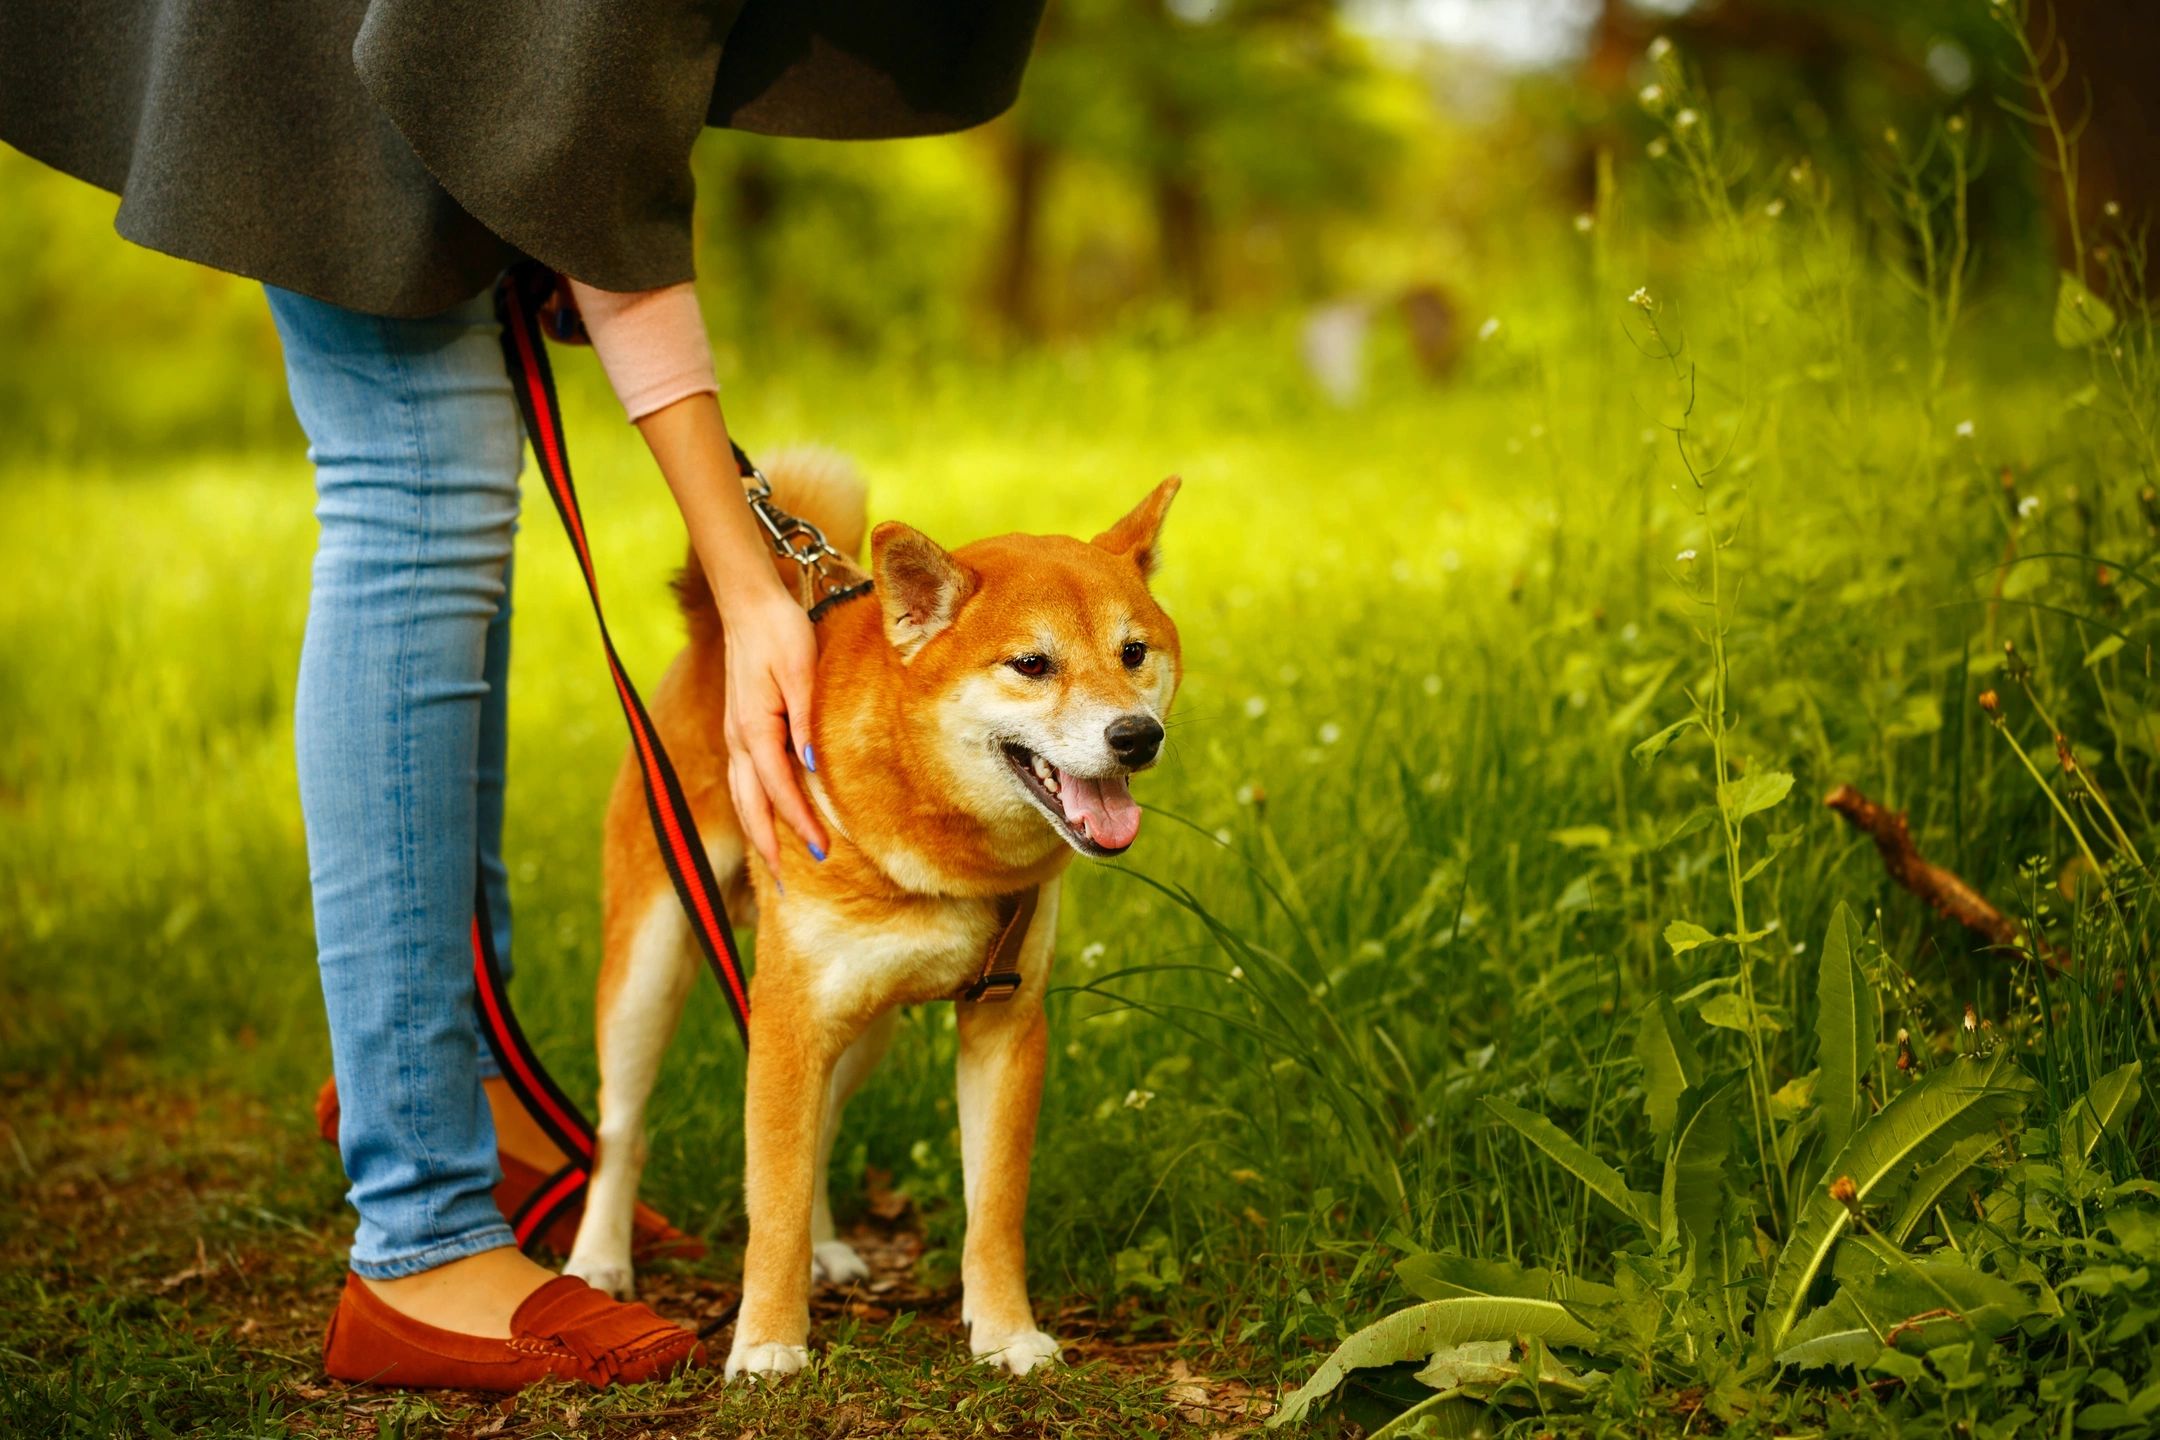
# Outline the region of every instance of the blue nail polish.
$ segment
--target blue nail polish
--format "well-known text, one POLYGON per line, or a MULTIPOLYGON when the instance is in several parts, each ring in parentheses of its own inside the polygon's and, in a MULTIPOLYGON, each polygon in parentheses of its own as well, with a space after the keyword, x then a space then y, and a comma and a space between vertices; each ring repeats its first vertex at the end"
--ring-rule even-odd
POLYGON ((810 842, 807 847, 816 861, 823 862, 826 858, 826 852, 814 842, 810 842))
POLYGON ((802 757, 807 768, 814 773, 817 769, 813 747, 807 742, 803 748, 802 757))

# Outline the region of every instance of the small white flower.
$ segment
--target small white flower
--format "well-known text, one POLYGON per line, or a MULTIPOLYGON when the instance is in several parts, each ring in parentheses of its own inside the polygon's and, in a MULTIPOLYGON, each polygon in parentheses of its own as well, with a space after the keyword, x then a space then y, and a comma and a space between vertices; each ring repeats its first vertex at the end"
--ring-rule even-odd
POLYGON ((1628 297, 1628 302, 1646 311, 1653 309, 1654 301, 1646 287, 1638 287, 1628 297))
POLYGON ((1244 712, 1248 719, 1256 720, 1267 714, 1268 702, 1263 696, 1255 695, 1247 698, 1244 704, 1244 712))
POLYGON ((2121 211, 2120 205, 2112 200, 2105 203, 2102 208, 2104 217, 2111 219, 2119 218, 2121 211))
POLYGON ((1676 557, 1677 562, 1684 565, 1694 563, 1698 557, 1697 549, 1691 547, 1679 551, 1676 557))
POLYGON ((1669 142, 1661 136, 1649 142, 1644 151, 1648 157, 1654 159, 1661 159, 1669 152, 1669 142))
POLYGON ((1340 727, 1337 723, 1330 721, 1322 724, 1317 731, 1317 737, 1322 744, 1333 745, 1341 739, 1342 732, 1340 727))
POLYGON ((1775 219, 1782 215, 1785 208, 1785 201, 1781 198, 1774 198, 1765 204, 1764 213, 1768 218, 1775 219))
POLYGON ((1477 332, 1477 338, 1481 341, 1491 340, 1500 330, 1501 324, 1497 316, 1490 316, 1482 323, 1477 332))
POLYGON ((1428 674, 1423 678, 1422 688, 1427 697, 1437 697, 1441 694, 1443 686, 1441 678, 1438 674, 1428 674))
POLYGON ((1683 108, 1674 117, 1675 128, 1683 130, 1691 128, 1699 122, 1700 117, 1697 111, 1692 108, 1683 108))
POLYGON ((1107 947, 1102 941, 1088 943, 1080 953, 1080 959, 1084 964, 1092 966, 1098 963, 1107 953, 1107 947))
POLYGON ((1128 1091, 1123 1103, 1126 1108, 1137 1110, 1144 1109, 1155 1098, 1155 1093, 1144 1089, 1135 1088, 1128 1091))
POLYGON ((1646 51, 1647 57, 1654 63, 1662 62, 1670 56, 1673 50, 1672 42, 1666 37, 1661 35, 1653 39, 1646 51))
POLYGON ((1234 982, 1243 980, 1245 972, 1243 971, 1241 966, 1233 965, 1228 974, 1229 979, 1234 982))
POLYGON ((1235 793, 1235 802, 1241 806, 1249 806, 1253 804, 1256 796, 1255 787, 1250 784, 1239 786, 1235 793))
POLYGON ((1219 845, 1226 848, 1232 845, 1234 838, 1233 832, 1226 828, 1220 828, 1213 832, 1213 837, 1219 845))
POLYGON ((1639 102, 1644 108, 1654 110, 1664 101, 1665 93, 1662 86, 1652 82, 1641 89, 1638 96, 1639 102))
POLYGON ((2027 495, 2020 499, 2017 509, 2018 514, 2021 519, 2029 519, 2038 512, 2041 506, 2040 498, 2035 495, 2027 495))
POLYGON ((1588 233, 1594 229, 1594 217, 1586 212, 1576 214, 1573 221, 1574 229, 1579 233, 1588 233))
POLYGON ((1959 422, 1955 428, 1955 435, 1960 438, 1971 438, 1975 433, 1975 424, 1970 418, 1959 422))

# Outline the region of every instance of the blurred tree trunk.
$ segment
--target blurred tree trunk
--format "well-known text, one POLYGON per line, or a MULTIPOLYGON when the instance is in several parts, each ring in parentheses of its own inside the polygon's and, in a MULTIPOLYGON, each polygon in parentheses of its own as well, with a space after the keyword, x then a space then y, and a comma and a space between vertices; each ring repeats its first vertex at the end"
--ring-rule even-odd
MULTIPOLYGON (((2089 249, 2101 227, 2102 207, 2111 201, 2120 205, 2134 233, 2152 214, 2160 178, 2160 93, 2154 85, 2160 74, 2160 12, 2151 4, 2126 4, 2119 0, 2054 0, 2054 5, 2034 4, 2027 29, 2036 47, 2047 43, 2050 33, 2067 52, 2071 71, 2061 99, 2070 121, 2083 113, 2089 95, 2090 119, 2079 147, 2078 219, 2089 249)), ((2086 270, 2073 252, 2065 187, 2052 165, 2052 139, 2044 134, 2035 137, 2041 154, 2051 162, 2044 165, 2056 251, 2062 268, 2075 272, 2086 270)), ((2150 231, 2145 231, 2145 261, 2149 271, 2153 253, 2150 231)))
POLYGON ((1039 242, 1040 211, 1053 158, 1051 145, 1021 127, 1012 125, 1005 134, 1001 159, 1007 198, 1005 220, 998 246, 993 301, 998 321, 1006 336, 1035 339, 1042 331, 1035 279, 1040 269, 1039 242))
POLYGON ((1194 314, 1207 313, 1214 305, 1210 219, 1204 195, 1190 166, 1192 126, 1174 100, 1159 96, 1154 109, 1163 160, 1156 171, 1152 186, 1161 261, 1167 283, 1194 314))

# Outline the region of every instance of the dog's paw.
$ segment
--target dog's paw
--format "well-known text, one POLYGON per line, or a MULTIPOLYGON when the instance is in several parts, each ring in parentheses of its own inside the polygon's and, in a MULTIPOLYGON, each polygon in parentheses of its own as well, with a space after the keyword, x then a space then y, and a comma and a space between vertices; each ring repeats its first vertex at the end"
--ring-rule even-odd
POLYGON ((631 1259, 624 1257, 619 1259, 595 1256, 581 1256, 574 1253, 564 1265, 562 1273, 582 1279, 594 1288, 617 1300, 631 1300, 635 1293, 635 1273, 631 1259))
POLYGON ((812 1281, 842 1286, 866 1279, 870 1273, 868 1265, 851 1245, 842 1240, 835 1239, 815 1243, 813 1248, 812 1281))
POLYGON ((730 1382, 741 1376, 756 1379, 781 1376, 800 1372, 808 1362, 807 1347, 777 1343, 749 1344, 738 1343, 731 1352, 725 1365, 724 1378, 730 1382))
POLYGON ((971 1337, 971 1349, 979 1361, 1000 1365, 1014 1375, 1023 1376, 1043 1365, 1058 1360, 1061 1347, 1054 1338, 1039 1330, 1028 1329, 1013 1333, 995 1341, 971 1337))

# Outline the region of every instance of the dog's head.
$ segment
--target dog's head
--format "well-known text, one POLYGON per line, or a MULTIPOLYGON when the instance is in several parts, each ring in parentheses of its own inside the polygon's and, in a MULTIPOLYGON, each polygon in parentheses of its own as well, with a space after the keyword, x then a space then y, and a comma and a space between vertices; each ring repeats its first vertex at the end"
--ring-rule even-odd
POLYGON ((880 525, 872 536, 873 566, 886 636, 906 667, 914 741, 941 766, 954 804, 987 823, 1000 826, 1043 821, 1078 852, 1098 857, 1121 853, 1136 838, 1142 814, 1129 789, 1129 777, 1156 764, 1164 742, 1166 717, 1182 676, 1178 630, 1150 593, 1162 521, 1181 483, 1174 477, 1161 483, 1129 514, 1089 542, 1058 536, 1007 535, 948 550, 899 522, 880 525))

